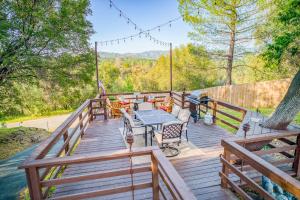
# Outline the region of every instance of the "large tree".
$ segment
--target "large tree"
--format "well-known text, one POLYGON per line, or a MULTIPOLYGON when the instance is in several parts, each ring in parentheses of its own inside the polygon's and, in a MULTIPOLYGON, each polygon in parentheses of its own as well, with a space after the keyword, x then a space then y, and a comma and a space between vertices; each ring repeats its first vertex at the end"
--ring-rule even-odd
POLYGON ((296 68, 296 73, 284 98, 278 106, 272 116, 263 124, 265 127, 277 129, 286 129, 295 116, 300 110, 300 39, 300 0, 287 0, 283 1, 279 0, 274 0, 273 3, 274 8, 269 10, 271 11, 269 18, 270 27, 275 27, 271 34, 265 34, 268 36, 265 41, 269 43, 263 55, 268 63, 268 67, 281 69, 287 66, 296 68))
POLYGON ((257 4, 257 0, 200 0, 196 1, 192 0, 179 0, 179 9, 184 18, 184 20, 190 23, 196 31, 189 34, 195 40, 199 42, 213 53, 209 54, 220 60, 220 64, 225 66, 219 68, 226 69, 226 84, 232 84, 232 71, 234 67, 234 59, 239 58, 246 53, 255 50, 252 42, 254 38, 252 34, 258 22, 258 19, 261 14, 259 11, 257 4))
POLYGON ((66 52, 75 53, 79 52, 88 47, 88 40, 92 31, 91 23, 85 18, 90 12, 88 0, 20 0, 16 1, 6 0, 1 0, 0 3, 0 88, 12 81, 17 80, 24 80, 25 78, 35 76, 37 70, 44 67, 40 60, 50 56, 56 57, 66 52))

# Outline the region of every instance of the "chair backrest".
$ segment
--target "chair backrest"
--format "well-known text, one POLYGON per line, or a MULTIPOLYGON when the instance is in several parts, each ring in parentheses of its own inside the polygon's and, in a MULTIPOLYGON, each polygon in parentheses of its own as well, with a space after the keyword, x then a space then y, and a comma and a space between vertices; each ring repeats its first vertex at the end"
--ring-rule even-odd
POLYGON ((163 124, 162 136, 162 140, 166 139, 181 138, 181 136, 183 124, 176 121, 174 122, 170 122, 163 124))
POLYGON ((135 125, 133 120, 131 116, 126 112, 124 114, 124 119, 125 125, 128 129, 128 130, 132 132, 132 127, 136 126, 135 125))
POLYGON ((109 106, 111 106, 111 102, 109 98, 107 96, 106 100, 106 104, 109 106))
POLYGON ((153 107, 152 103, 146 102, 139 104, 139 110, 152 110, 153 108, 153 107))
POLYGON ((117 109, 121 108, 122 106, 122 104, 118 101, 114 101, 116 102, 111 102, 111 104, 112 108, 117 109))
POLYGON ((175 116, 175 117, 179 117, 178 116, 181 109, 178 105, 174 105, 172 109, 172 110, 171 114, 175 116))
POLYGON ((188 110, 190 109, 181 109, 178 115, 178 119, 183 122, 186 123, 188 122, 191 114, 192 113, 188 110))

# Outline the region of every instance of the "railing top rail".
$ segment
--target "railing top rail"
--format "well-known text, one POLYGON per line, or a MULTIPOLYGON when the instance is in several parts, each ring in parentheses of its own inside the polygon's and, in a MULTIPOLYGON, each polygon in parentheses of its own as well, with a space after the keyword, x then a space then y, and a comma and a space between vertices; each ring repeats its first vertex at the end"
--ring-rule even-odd
POLYGON ((107 151, 103 153, 90 153, 77 155, 62 157, 48 158, 35 160, 25 163, 20 166, 22 168, 28 168, 32 167, 43 168, 51 166, 62 165, 74 164, 85 163, 100 161, 105 161, 117 159, 127 158, 131 156, 135 157, 138 156, 142 156, 151 154, 153 150, 158 149, 158 147, 143 147, 141 148, 133 148, 131 152, 130 153, 128 149, 119 150, 115 151, 107 151))
POLYGON ((243 112, 247 112, 247 108, 246 110, 245 108, 234 105, 231 104, 226 102, 214 99, 211 99, 211 100, 216 102, 220 105, 231 109, 234 110, 241 112, 241 111, 243 112))
POLYGON ((291 193, 297 196, 300 196, 300 182, 283 171, 274 166, 257 155, 249 151, 240 145, 233 141, 227 140, 222 140, 221 145, 226 149, 240 158, 245 160, 255 169, 264 175, 268 177, 273 181, 278 184, 286 190, 291 193))
POLYGON ((248 143, 252 143, 256 142, 265 141, 282 138, 294 136, 298 136, 300 134, 300 130, 274 130, 274 132, 265 134, 255 135, 248 136, 246 139, 242 138, 235 138, 227 140, 228 141, 233 141, 239 144, 244 143, 242 144, 248 143))
POLYGON ((30 161, 43 158, 49 151, 58 141, 62 135, 70 126, 83 111, 83 110, 87 108, 90 102, 90 100, 88 99, 60 125, 52 134, 37 147, 27 160, 25 160, 24 164, 25 164, 30 161))
MULTIPOLYGON (((111 96, 126 95, 132 95, 135 93, 133 92, 125 92, 121 93, 108 93, 104 96, 111 96)), ((158 94, 169 93, 172 91, 152 91, 148 92, 138 92, 141 94, 156 94, 154 93, 158 94)))

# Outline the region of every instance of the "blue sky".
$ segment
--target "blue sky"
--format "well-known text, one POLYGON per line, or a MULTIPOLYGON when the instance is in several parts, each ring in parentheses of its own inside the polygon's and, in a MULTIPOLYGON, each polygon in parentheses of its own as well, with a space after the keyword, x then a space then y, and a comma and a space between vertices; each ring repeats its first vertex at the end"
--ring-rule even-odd
MULTIPOLYGON (((133 21, 139 26, 144 29, 148 29, 168 21, 181 15, 178 10, 178 2, 175 0, 113 0, 114 3, 133 21)), ((119 13, 114 9, 109 7, 109 0, 91 0, 92 15, 87 18, 92 22, 95 33, 91 38, 92 46, 95 41, 102 41, 120 38, 138 33, 133 26, 128 25, 125 19, 119 17, 119 13)), ((151 50, 168 50, 168 46, 162 46, 155 44, 147 38, 142 36, 141 38, 137 37, 131 41, 122 41, 118 44, 99 46, 100 51, 123 53, 131 52, 132 53, 141 52, 151 50)), ((157 30, 150 33, 159 40, 173 43, 173 46, 179 46, 192 41, 188 37, 188 32, 192 30, 190 26, 181 20, 179 20, 171 24, 171 27, 167 26, 163 27, 160 31, 157 30)))

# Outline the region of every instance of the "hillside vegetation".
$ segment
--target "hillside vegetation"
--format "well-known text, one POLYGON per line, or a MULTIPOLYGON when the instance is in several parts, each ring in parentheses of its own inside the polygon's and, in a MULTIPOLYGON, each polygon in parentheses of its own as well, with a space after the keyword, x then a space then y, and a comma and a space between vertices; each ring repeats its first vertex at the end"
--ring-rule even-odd
POLYGON ((16 153, 21 151, 35 144, 40 142, 49 136, 50 133, 43 129, 34 128, 18 127, 16 128, 0 128, 0 160, 8 158, 16 153))

